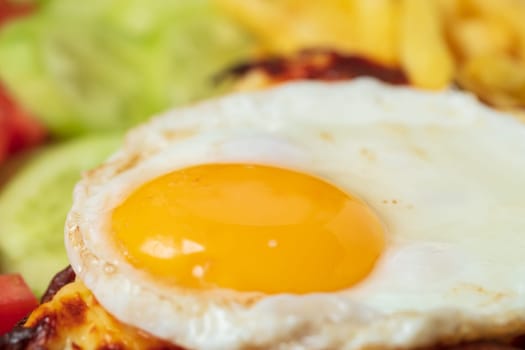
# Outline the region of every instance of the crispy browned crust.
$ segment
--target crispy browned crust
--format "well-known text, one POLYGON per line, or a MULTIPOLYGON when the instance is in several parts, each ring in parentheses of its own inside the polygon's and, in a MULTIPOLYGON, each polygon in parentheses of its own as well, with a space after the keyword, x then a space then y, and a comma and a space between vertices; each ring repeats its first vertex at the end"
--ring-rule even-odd
MULTIPOLYGON (((67 347, 77 350, 87 349, 106 350, 125 350, 129 349, 162 350, 183 350, 183 348, 159 339, 135 328, 126 325, 120 322, 104 310, 91 293, 80 281, 74 281, 75 277, 74 272, 68 267, 55 276, 43 298, 40 307, 10 333, 0 338, 0 350, 45 350, 62 349, 67 347)), ((525 335, 497 341, 487 340, 451 345, 437 345, 419 350, 508 350, 525 349, 525 335)))
POLYGON ((490 341, 483 341, 481 342, 475 342, 455 345, 446 347, 445 346, 439 347, 440 346, 424 349, 427 350, 512 350, 523 349, 523 347, 519 347, 511 343, 505 344, 500 342, 490 341))
POLYGON ((69 264, 68 266, 56 274, 51 281, 47 289, 43 295, 41 299, 41 303, 49 302, 59 290, 64 286, 74 281, 76 276, 73 270, 69 264))
POLYGON ((74 272, 68 267, 55 276, 43 298, 42 303, 27 319, 23 321, 8 334, 0 337, 0 350, 49 350, 70 348, 77 350, 87 349, 108 350, 144 349, 149 350, 182 350, 182 348, 152 336, 139 330, 121 323, 103 309, 86 287, 80 282, 74 281, 75 277, 74 272))
MULTIPOLYGON (((26 348, 31 340, 37 336, 42 330, 38 327, 28 328, 23 326, 27 320, 27 316, 20 320, 11 332, 0 337, 0 349, 17 350, 26 348)), ((64 286, 74 281, 76 275, 69 264, 68 266, 56 274, 52 279, 47 289, 39 301, 43 303, 50 301, 59 290, 64 286)))
POLYGON ((328 50, 317 49, 303 51, 291 57, 277 57, 240 64, 221 74, 218 78, 233 77, 238 80, 237 86, 242 90, 247 89, 261 88, 288 81, 301 80, 342 81, 367 76, 395 85, 403 85, 410 84, 407 75, 398 67, 390 67, 359 56, 346 55, 328 50))

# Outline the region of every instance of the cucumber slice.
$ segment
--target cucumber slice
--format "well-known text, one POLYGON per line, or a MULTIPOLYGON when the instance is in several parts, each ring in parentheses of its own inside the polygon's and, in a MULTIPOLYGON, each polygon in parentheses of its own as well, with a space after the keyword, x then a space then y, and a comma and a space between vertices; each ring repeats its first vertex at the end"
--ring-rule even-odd
POLYGON ((81 172, 97 165, 116 149, 121 141, 121 135, 90 136, 48 147, 34 156, 17 174, 0 193, 0 255, 5 272, 18 272, 22 274, 32 289, 39 295, 44 291, 53 275, 68 263, 64 247, 63 229, 66 216, 72 201, 72 191, 75 184, 80 178, 81 172))

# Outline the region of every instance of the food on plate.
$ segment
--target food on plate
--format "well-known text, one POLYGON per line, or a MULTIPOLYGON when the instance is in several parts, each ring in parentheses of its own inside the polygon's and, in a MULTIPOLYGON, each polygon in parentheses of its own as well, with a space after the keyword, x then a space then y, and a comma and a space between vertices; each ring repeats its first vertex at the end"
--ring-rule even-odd
MULTIPOLYGON (((80 325, 91 322, 92 310, 110 325, 109 338, 134 346, 129 336, 148 337, 187 349, 410 349, 491 340, 504 343, 525 332, 525 303, 521 284, 524 274, 522 237, 524 226, 525 126, 511 116, 487 108, 468 95, 456 91, 426 92, 405 87, 392 87, 371 79, 359 79, 346 83, 296 82, 261 91, 240 93, 166 113, 131 131, 120 149, 106 163, 86 173, 75 188, 73 204, 65 224, 65 239, 69 260, 77 278, 31 315, 25 327, 38 334, 47 316, 69 310, 63 302, 72 298, 82 301, 80 325), (125 327, 120 339, 113 327, 125 327)), ((56 330, 50 342, 94 339, 84 326, 79 328, 83 333, 56 330)), ((47 338, 32 337, 27 344, 47 338)))
POLYGON ((21 272, 37 294, 42 293, 49 279, 66 261, 61 234, 61 227, 71 201, 71 191, 80 171, 100 162, 104 148, 110 151, 109 141, 97 141, 73 142, 68 139, 88 134, 113 133, 126 128, 165 108, 218 93, 228 85, 214 83, 211 76, 247 54, 250 49, 250 39, 210 5, 209 1, 169 1, 157 0, 146 3, 123 1, 91 1, 80 12, 77 1, 65 0, 36 1, 33 6, 0 0, 0 82, 6 89, 0 91, 0 272, 21 272), (14 153, 41 143, 49 133, 48 144, 39 152, 12 157, 14 153), (3 19, 16 13, 27 17, 3 23, 3 19), (7 92, 14 97, 7 100, 7 92))
POLYGON ((25 316, 38 306, 38 301, 22 278, 19 274, 12 274, 10 275, 0 275, 0 336, 9 331, 25 316))
POLYGON ((48 146, 31 157, 5 186, 0 193, 0 265, 4 271, 21 273, 38 296, 44 291, 51 277, 68 262, 63 246, 63 224, 71 203, 71 193, 75 183, 79 180, 82 171, 92 168, 108 156, 120 143, 121 135, 110 134, 84 137, 53 146, 48 146))
POLYGON ((333 0, 320 2, 295 0, 275 1, 253 0, 216 0, 217 4, 254 35, 263 46, 265 52, 270 55, 289 55, 304 49, 320 47, 338 51, 343 54, 359 55, 388 65, 399 66, 407 73, 412 83, 423 88, 445 88, 457 83, 461 87, 477 94, 481 100, 498 108, 518 113, 525 108, 524 84, 521 78, 525 72, 525 2, 520 0, 426 0, 374 0, 370 1, 352 0, 333 0))
MULTIPOLYGON (((26 278, 37 294, 42 293, 49 278, 66 263, 60 227, 70 202, 70 195, 73 185, 73 179, 78 177, 80 169, 71 169, 71 179, 67 186, 64 182, 59 190, 55 190, 56 186, 37 186, 30 198, 39 198, 36 203, 43 203, 33 207, 31 213, 35 219, 31 221, 30 229, 24 228, 25 223, 18 223, 13 231, 17 235, 10 235, 5 242, 0 242, 0 269, 2 253, 4 255, 3 270, 12 272, 19 271, 27 274, 26 278), (48 196, 39 195, 39 190, 52 192, 53 204, 57 209, 54 216, 49 216, 48 196), (38 274, 35 273, 34 266, 39 266, 38 274), (36 227, 39 234, 34 234, 36 227), (42 237, 35 241, 35 236, 42 237)), ((334 52, 315 50, 301 53, 289 60, 263 60, 234 67, 232 72, 225 75, 238 75, 242 77, 235 80, 234 88, 243 90, 266 87, 273 84, 295 79, 346 80, 361 76, 372 76, 393 84, 407 84, 406 75, 398 69, 387 67, 362 58, 341 55, 334 52), (253 79, 256 75, 260 79, 253 79)), ((84 157, 82 152, 89 153, 93 152, 91 147, 82 147, 77 151, 63 152, 62 161, 64 165, 76 161, 84 157)), ((25 201, 19 201, 18 186, 11 185, 11 196, 0 196, 7 198, 3 200, 4 206, 11 206, 9 202, 13 197, 17 208, 23 208, 28 206, 25 201)), ((34 175, 27 176, 21 175, 24 179, 19 181, 20 187, 27 188, 26 181, 37 182, 34 175)), ((4 225, 0 224, 0 231, 9 229, 12 218, 8 217, 4 225)), ((76 143, 67 143, 60 148, 66 150, 76 143)), ((43 170, 31 171, 31 174, 39 174, 43 170)), ((95 154, 87 157, 95 157, 94 164, 98 161, 95 154)), ((42 167, 46 167, 45 162, 39 161, 42 167)), ((54 168, 51 160, 47 166, 54 168)), ((6 210, 6 216, 14 211, 6 210)), ((59 175, 51 170, 51 174, 59 175)), ((33 161, 30 157, 29 162, 33 161)))
POLYGON ((34 14, 5 25, 0 29, 0 78, 23 106, 44 122, 54 135, 71 136, 93 131, 123 129, 144 120, 153 114, 172 106, 192 101, 218 93, 222 88, 213 84, 210 76, 247 55, 250 49, 250 39, 205 0, 153 1, 91 1, 81 12, 76 0, 52 0, 42 2, 34 14))
MULTIPOLYGON (((437 89, 451 86, 475 93, 482 102, 525 118, 525 21, 525 6, 523 0, 377 0, 283 1, 239 0, 119 1, 90 1, 80 12, 78 2, 73 0, 35 1, 35 6, 28 6, 26 2, 0 0, 0 79, 14 95, 21 109, 38 118, 50 129, 48 142, 57 143, 79 135, 125 129, 164 109, 228 91, 260 88, 295 79, 337 80, 368 75, 387 81, 437 89), (232 64, 242 79, 213 79, 219 72, 229 71, 232 64), (6 14, 31 14, 16 21, 3 22, 6 14), (241 62, 252 62, 246 66, 238 68, 241 62)), ((0 161, 11 156, 13 149, 41 143, 44 134, 41 125, 15 118, 12 129, 4 127, 0 116, 0 161)), ((46 213, 34 208, 34 226, 49 227, 46 213)), ((17 234, 22 244, 16 246, 23 252, 32 251, 35 257, 43 254, 25 246, 32 241, 17 234)), ((0 169, 0 187, 10 175, 13 167, 11 162, 0 169)), ((20 265, 9 266, 10 256, 23 254, 12 251, 0 269, 14 271, 20 265)), ((52 196, 63 209, 68 205, 70 197, 52 196)), ((42 291, 45 282, 33 284, 33 276, 29 276, 29 283, 38 292, 42 291)), ((39 262, 26 255, 23 265, 33 265, 39 262)), ((51 265, 41 276, 50 276, 58 266, 51 265)), ((57 239, 53 251, 63 250, 57 239)))

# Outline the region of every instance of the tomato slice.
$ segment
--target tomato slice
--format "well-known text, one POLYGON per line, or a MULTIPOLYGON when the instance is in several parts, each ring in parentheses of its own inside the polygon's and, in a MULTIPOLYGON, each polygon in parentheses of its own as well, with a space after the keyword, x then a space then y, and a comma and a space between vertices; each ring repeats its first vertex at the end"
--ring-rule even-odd
POLYGON ((19 274, 9 274, 5 275, 0 275, 0 335, 1 335, 11 330, 16 324, 20 320, 27 315, 38 306, 38 301, 23 279, 19 274))
POLYGON ((0 112, 0 165, 7 157, 9 146, 9 142, 10 136, 8 130, 8 122, 7 117, 4 113, 0 112))
POLYGON ((4 132, 0 132, 0 161, 10 155, 35 146, 45 141, 47 134, 43 125, 23 110, 23 108, 17 104, 0 82, 0 126, 4 132))
MULTIPOLYGON (((46 132, 42 124, 37 121, 33 118, 18 105, 13 100, 0 82, 0 164, 11 154, 31 147, 43 142, 46 136, 46 132)), ((20 3, 12 0, 0 0, 0 28, 6 22, 22 16, 28 15, 35 10, 35 5, 33 1, 20 3)))
POLYGON ((0 26, 4 23, 17 17, 24 16, 30 13, 34 10, 34 4, 30 3, 17 3, 13 1, 9 0, 0 0, 0 26))

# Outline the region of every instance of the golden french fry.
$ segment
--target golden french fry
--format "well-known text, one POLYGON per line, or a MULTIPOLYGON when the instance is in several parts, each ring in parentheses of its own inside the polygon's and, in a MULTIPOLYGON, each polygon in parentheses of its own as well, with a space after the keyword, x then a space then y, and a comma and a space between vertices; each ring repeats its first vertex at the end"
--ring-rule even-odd
POLYGON ((464 1, 454 0, 438 0, 437 2, 439 9, 442 14, 444 18, 445 24, 457 18, 461 17, 464 10, 464 1))
POLYGON ((358 52, 381 62, 388 64, 394 64, 398 62, 398 36, 399 14, 399 3, 394 0, 371 0, 363 1, 357 0, 355 3, 355 17, 354 21, 355 27, 355 38, 358 52))
POLYGON ((253 0, 214 0, 218 7, 225 11, 256 36, 268 50, 274 53, 287 54, 308 47, 320 47, 337 49, 343 52, 355 52, 352 15, 353 11, 352 2, 348 0, 332 0, 328 2, 322 2, 311 0, 287 0, 277 1, 253 0))
POLYGON ((297 42, 296 49, 308 47, 320 47, 336 49, 342 52, 355 52, 355 37, 353 20, 352 19, 354 10, 352 1, 346 0, 333 0, 326 2, 311 0, 288 0, 287 3, 293 3, 293 6, 289 7, 287 12, 287 16, 290 26, 291 35, 297 42))
POLYGON ((412 82, 418 86, 426 88, 440 88, 444 87, 450 83, 453 77, 454 71, 454 63, 452 55, 445 41, 441 26, 441 20, 437 5, 434 1, 428 0, 401 0, 400 52, 401 60, 403 66, 406 70, 412 82))
POLYGON ((491 54, 510 52, 515 44, 515 35, 510 27, 504 22, 479 17, 477 18, 469 18, 457 21, 449 30, 449 36, 456 51, 461 58, 465 59, 477 56, 485 56, 491 54))
POLYGON ((470 0, 472 6, 478 13, 487 18, 493 18, 510 26, 516 37, 515 50, 524 62, 525 60, 525 1, 521 0, 470 0))
MULTIPOLYGON (((259 39, 266 51, 279 54, 289 54, 305 48, 318 47, 336 50, 343 53, 360 54, 387 64, 401 64, 414 85, 425 88, 443 88, 453 80, 492 104, 506 110, 514 110, 525 105, 525 0, 331 0, 327 1, 303 0, 214 0, 226 10, 259 39)), ((251 81, 259 81, 261 77, 253 76, 251 81)))
POLYGON ((473 92, 483 100, 501 109, 513 109, 525 107, 525 65, 518 60, 507 55, 501 54, 494 54, 486 56, 479 56, 469 59, 458 71, 458 83, 464 88, 473 92))

